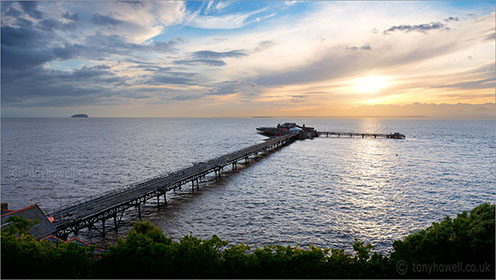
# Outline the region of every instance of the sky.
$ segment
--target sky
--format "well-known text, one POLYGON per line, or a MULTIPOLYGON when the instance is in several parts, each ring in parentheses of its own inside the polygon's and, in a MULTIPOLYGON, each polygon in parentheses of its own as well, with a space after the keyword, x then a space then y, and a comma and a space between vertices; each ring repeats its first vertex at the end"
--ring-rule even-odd
POLYGON ((85 113, 93 117, 246 117, 261 116, 284 117, 389 117, 496 118, 495 93, 495 1, 281 1, 92 1, 22 2, 1 1, 1 117, 66 117, 76 113, 85 113))

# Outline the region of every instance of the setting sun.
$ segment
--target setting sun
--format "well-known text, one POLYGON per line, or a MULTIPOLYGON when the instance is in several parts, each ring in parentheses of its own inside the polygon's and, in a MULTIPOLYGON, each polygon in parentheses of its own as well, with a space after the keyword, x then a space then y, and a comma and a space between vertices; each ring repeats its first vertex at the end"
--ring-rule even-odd
POLYGON ((356 91, 361 92, 374 92, 378 90, 382 89, 388 86, 389 84, 389 80, 387 77, 379 76, 371 76, 369 77, 360 78, 356 80, 355 81, 355 87, 356 91))

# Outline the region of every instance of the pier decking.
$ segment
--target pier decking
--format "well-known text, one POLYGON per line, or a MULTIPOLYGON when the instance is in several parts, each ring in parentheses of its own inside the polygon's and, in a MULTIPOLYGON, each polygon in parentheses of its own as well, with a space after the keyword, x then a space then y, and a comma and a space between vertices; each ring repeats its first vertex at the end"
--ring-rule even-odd
POLYGON ((77 234, 79 230, 86 228, 94 228, 104 235, 106 230, 106 221, 113 220, 114 230, 119 227, 124 211, 132 207, 137 207, 139 217, 141 220, 141 206, 148 200, 156 197, 159 204, 160 202, 160 196, 164 196, 164 203, 167 203, 166 194, 168 191, 175 190, 188 183, 191 182, 192 191, 199 188, 199 182, 204 179, 207 174, 214 173, 216 179, 219 177, 224 167, 230 166, 236 170, 238 162, 244 160, 248 162, 251 156, 256 156, 260 153, 264 154, 270 151, 275 150, 293 141, 297 138, 295 135, 285 135, 266 140, 266 141, 213 159, 206 162, 197 163, 192 166, 174 172, 132 185, 120 190, 105 193, 100 196, 86 200, 77 202, 71 205, 55 211, 48 215, 54 218, 55 234, 60 237, 65 238, 71 233, 77 234), (101 223, 100 228, 95 225, 101 223))

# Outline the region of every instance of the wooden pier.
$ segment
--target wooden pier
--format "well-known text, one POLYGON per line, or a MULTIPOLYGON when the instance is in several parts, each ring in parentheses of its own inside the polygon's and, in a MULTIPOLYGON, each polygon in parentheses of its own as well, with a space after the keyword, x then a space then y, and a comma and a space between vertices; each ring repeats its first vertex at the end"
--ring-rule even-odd
POLYGON ((348 138, 356 137, 367 138, 365 137, 382 138, 401 139, 405 139, 405 135, 396 132, 394 133, 387 134, 369 133, 364 133, 344 132, 327 132, 323 131, 325 132, 317 132, 319 136, 321 136, 326 135, 327 137, 331 136, 338 137, 350 137, 348 138))
POLYGON ((71 233, 77 234, 83 228, 94 228, 104 236, 109 228, 118 229, 124 213, 128 208, 136 208, 141 220, 141 209, 147 200, 156 198, 159 206, 161 196, 163 196, 163 203, 167 203, 166 195, 168 191, 179 189, 186 184, 191 183, 192 192, 199 188, 200 181, 204 180, 207 174, 214 173, 216 180, 220 177, 223 169, 228 166, 235 170, 240 161, 248 162, 250 158, 275 150, 294 141, 297 137, 293 135, 285 135, 269 139, 264 142, 216 158, 205 162, 196 163, 192 166, 128 186, 122 189, 105 193, 97 197, 81 201, 52 212, 48 216, 54 217, 55 234, 64 239, 71 233))

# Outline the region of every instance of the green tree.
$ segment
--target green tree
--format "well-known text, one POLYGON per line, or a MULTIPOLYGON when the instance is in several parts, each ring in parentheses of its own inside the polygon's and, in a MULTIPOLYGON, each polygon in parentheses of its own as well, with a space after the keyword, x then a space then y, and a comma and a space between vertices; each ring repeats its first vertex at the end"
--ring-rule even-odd
POLYGON ((393 243, 393 251, 391 255, 390 268, 391 272, 395 271, 395 266, 401 261, 405 263, 409 266, 407 277, 460 277, 465 278, 474 275, 477 277, 494 277, 495 247, 495 206, 488 203, 484 203, 474 208, 469 214, 465 211, 460 214, 454 219, 447 217, 440 223, 435 222, 428 228, 407 236, 404 240, 398 240, 393 243), (455 272, 449 273, 443 272, 435 273, 426 271, 418 272, 414 272, 412 268, 414 264, 424 265, 435 264, 459 264, 466 265, 473 264, 477 267, 483 267, 484 264, 490 264, 492 270, 484 274, 465 273, 455 272))

